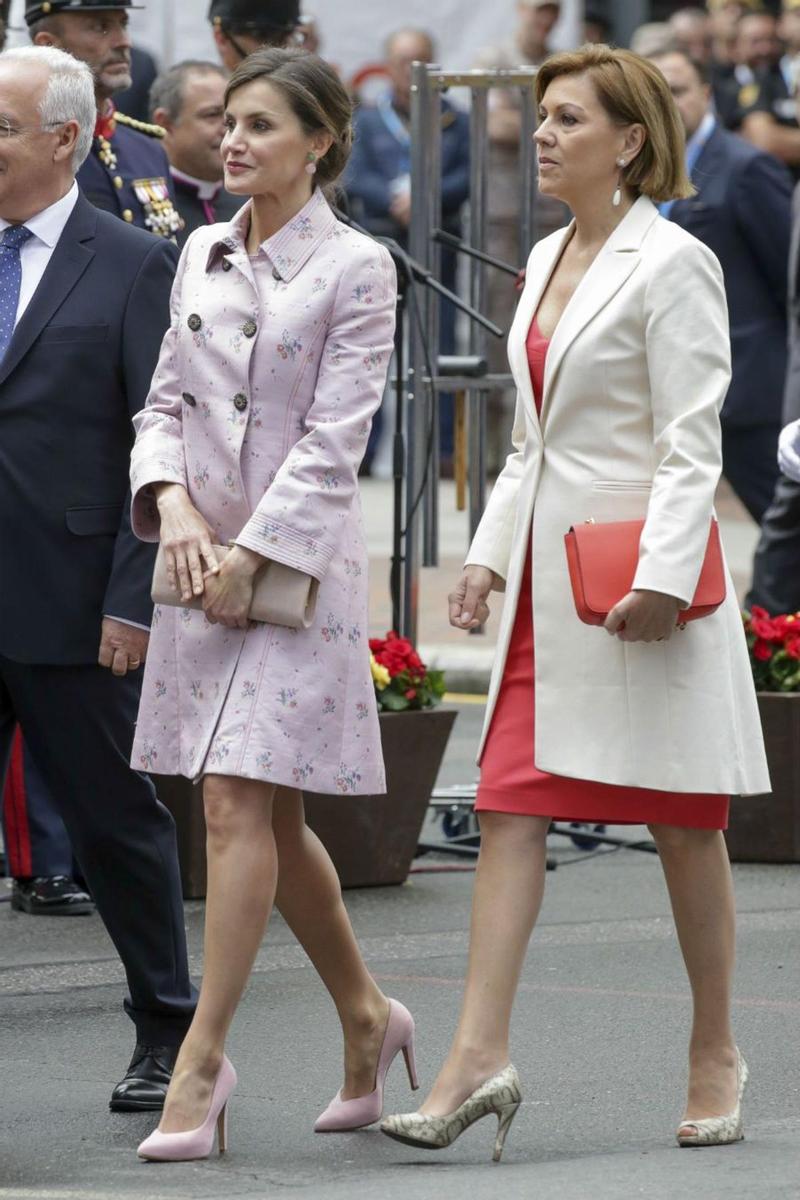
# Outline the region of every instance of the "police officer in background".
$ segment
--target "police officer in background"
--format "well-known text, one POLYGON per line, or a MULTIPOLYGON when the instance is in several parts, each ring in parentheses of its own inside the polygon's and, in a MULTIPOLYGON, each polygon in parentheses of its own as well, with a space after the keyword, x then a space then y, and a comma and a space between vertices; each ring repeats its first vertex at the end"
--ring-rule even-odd
POLYGON ((797 118, 796 99, 800 61, 800 0, 783 0, 781 18, 777 29, 784 47, 784 54, 774 68, 757 72, 752 100, 743 117, 741 128, 741 134, 760 149, 777 157, 790 168, 796 181, 800 178, 800 125, 797 118))
POLYGON ((220 57, 226 68, 231 71, 247 56, 263 46, 284 46, 302 38, 299 0, 212 0, 208 16, 220 57))
POLYGON ((85 195, 95 206, 162 237, 174 238, 182 225, 175 205, 169 165, 161 143, 163 129, 117 113, 111 97, 131 87, 131 44, 128 28, 128 10, 143 7, 128 0, 27 0, 25 17, 33 44, 60 48, 88 64, 94 75, 98 115, 92 151, 78 175, 78 183, 85 195))

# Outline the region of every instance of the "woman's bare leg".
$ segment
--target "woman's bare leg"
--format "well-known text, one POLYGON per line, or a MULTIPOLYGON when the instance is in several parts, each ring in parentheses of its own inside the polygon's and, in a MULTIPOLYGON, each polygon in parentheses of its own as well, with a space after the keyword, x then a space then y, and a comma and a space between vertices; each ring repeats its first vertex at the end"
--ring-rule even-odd
POLYGON ((420 1110, 429 1115, 444 1115, 455 1110, 477 1086, 508 1063, 511 1012, 527 947, 542 902, 546 868, 546 838, 551 819, 484 811, 480 816, 481 844, 473 897, 468 971, 460 1019, 451 1049, 431 1092, 420 1110))
POLYGON ((177 1059, 160 1126, 163 1133, 195 1128, 206 1119, 213 1087, 222 1059, 227 1032, 247 982, 273 906, 278 872, 275 840, 272 829, 273 785, 240 778, 206 775, 203 789, 207 831, 208 880, 204 941, 204 972, 197 1010, 177 1059))
POLYGON ((689 1051, 689 1085, 685 1117, 687 1121, 729 1113, 736 1105, 736 1058, 730 1011, 732 982, 735 958, 735 904, 729 860, 723 832, 656 825, 650 827, 661 857, 678 936, 691 987, 693 999, 693 1019, 689 1051))
POLYGON ((273 826, 280 866, 276 905, 304 949, 334 1000, 344 1033, 345 1081, 342 1093, 344 1100, 364 1095, 374 1090, 377 1063, 389 1013, 388 1001, 370 974, 362 958, 342 897, 339 880, 328 853, 318 838, 305 824, 302 794, 294 789, 279 788, 276 794, 273 813, 273 826))

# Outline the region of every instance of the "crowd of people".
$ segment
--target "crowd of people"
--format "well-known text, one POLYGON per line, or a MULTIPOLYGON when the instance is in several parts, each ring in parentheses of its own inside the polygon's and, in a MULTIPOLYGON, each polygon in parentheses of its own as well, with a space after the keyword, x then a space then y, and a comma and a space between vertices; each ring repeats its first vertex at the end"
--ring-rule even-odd
MULTIPOLYGON (((25 914, 81 915, 97 907, 126 968, 136 1049, 110 1100, 114 1111, 165 1110, 139 1153, 152 1159, 207 1156, 236 1079, 224 1041, 274 904, 278 905, 330 991, 343 1025, 346 1083, 317 1122, 319 1131, 350 1129, 379 1120, 387 1065, 404 1050, 413 1081, 413 1018, 377 987, 362 960, 329 858, 303 822, 302 785, 333 793, 376 793, 384 774, 367 649, 366 563, 356 477, 371 460, 393 343, 396 284, 390 257, 369 232, 407 244, 410 215, 410 64, 437 58, 429 32, 399 27, 385 40, 385 92, 357 106, 335 69, 310 51, 318 35, 293 0, 212 0, 209 14, 220 61, 181 61, 150 73, 146 55, 132 56, 128 0, 26 0, 30 45, 0 56, 0 559, 8 585, 0 591, 0 764, 5 768, 4 841, 14 909, 25 914), (160 772, 204 781, 209 873, 204 977, 199 999, 189 979, 174 828, 149 776, 160 772), (249 621, 257 578, 267 565, 280 564, 287 589, 309 582, 326 627, 249 621), (160 542, 176 602, 152 609, 153 543, 160 542), (333 185, 367 234, 341 222, 325 196, 333 185), (140 106, 146 78, 147 119, 124 112, 120 97, 140 106)), ((497 1157, 520 1100, 520 1080, 508 1061, 508 1029, 516 982, 542 894, 546 830, 552 816, 648 822, 663 860, 695 1001, 688 1102, 678 1141, 689 1146, 738 1140, 747 1069, 729 1028, 733 903, 723 837, 730 794, 769 790, 736 597, 731 587, 719 613, 675 631, 697 583, 720 469, 761 530, 750 599, 774 613, 799 610, 800 486, 795 425, 777 449, 782 427, 800 418, 797 318, 800 26, 800 0, 784 0, 779 18, 758 4, 713 0, 636 31, 634 53, 609 49, 606 17, 587 11, 582 50, 555 55, 548 44, 561 10, 553 0, 518 0, 515 37, 480 54, 482 69, 537 65, 537 236, 520 297, 504 275, 490 276, 489 316, 513 330, 492 364, 517 382, 513 443, 449 607, 456 628, 485 623, 492 589, 507 591, 482 753, 481 850, 468 984, 458 1036, 430 1097, 418 1112, 385 1120, 384 1133, 415 1145, 443 1147, 488 1111, 500 1117, 497 1157), (604 505, 607 518, 645 520, 636 585, 606 617, 607 642, 585 625, 571 633, 587 687, 580 696, 555 628, 571 604, 560 541, 566 527, 604 505), (664 726, 634 716, 630 692, 647 695, 664 726), (587 405, 584 384, 602 359, 602 405, 587 405)), ((497 89, 490 107, 489 253, 516 265, 521 113, 514 95, 497 89)), ((443 227, 458 234, 469 197, 469 116, 447 98, 441 107, 443 227)), ((453 464, 452 406, 442 402, 443 473, 453 464)), ((441 351, 456 347, 455 311, 442 305, 441 351)), ((498 455, 507 398, 490 399, 498 455)), ((442 254, 443 283, 456 288, 455 257, 442 254)))

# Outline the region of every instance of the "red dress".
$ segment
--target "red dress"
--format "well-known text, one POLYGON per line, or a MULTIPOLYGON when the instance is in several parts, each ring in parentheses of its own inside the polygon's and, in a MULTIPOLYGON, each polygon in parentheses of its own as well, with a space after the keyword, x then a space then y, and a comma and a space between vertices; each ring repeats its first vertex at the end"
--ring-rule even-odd
MULTIPOLYGON (((678 793, 615 785, 543 773, 534 766, 535 703, 531 549, 529 545, 504 673, 481 762, 481 776, 475 804, 476 811, 492 811, 603 823, 655 823, 696 828, 725 829, 728 821, 729 796, 678 793)), ((535 317, 527 338, 527 352, 537 410, 541 408, 545 362, 549 341, 541 336, 535 317)))

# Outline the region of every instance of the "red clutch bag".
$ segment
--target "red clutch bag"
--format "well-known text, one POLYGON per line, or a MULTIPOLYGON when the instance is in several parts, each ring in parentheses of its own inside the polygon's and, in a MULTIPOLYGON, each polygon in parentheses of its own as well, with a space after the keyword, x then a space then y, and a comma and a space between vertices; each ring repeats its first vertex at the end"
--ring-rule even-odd
MULTIPOLYGON (((588 522, 572 528, 564 537, 570 578, 577 614, 582 622, 593 625, 603 625, 611 609, 632 589, 639 558, 639 546, 644 520, 603 523, 588 522)), ((717 521, 712 519, 707 549, 696 591, 690 607, 678 613, 679 624, 711 615, 723 603, 726 593, 725 575, 717 521)))

